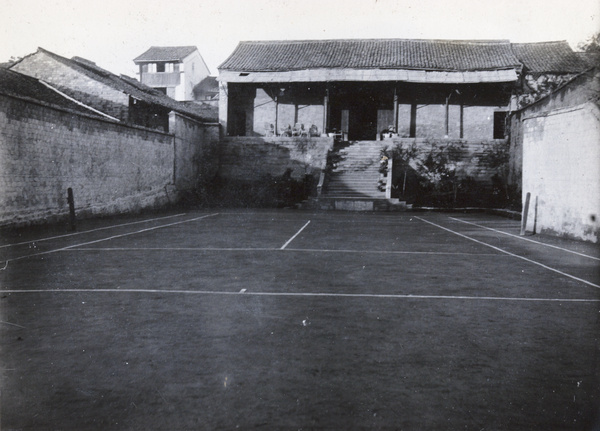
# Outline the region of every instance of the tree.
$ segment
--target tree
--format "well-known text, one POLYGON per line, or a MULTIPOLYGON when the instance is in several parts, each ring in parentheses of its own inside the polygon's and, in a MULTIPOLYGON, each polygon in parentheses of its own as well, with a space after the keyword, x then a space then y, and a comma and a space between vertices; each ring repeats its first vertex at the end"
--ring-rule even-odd
POLYGON ((579 44, 578 47, 579 50, 589 53, 595 53, 600 54, 600 32, 599 32, 589 37, 586 41, 579 44))

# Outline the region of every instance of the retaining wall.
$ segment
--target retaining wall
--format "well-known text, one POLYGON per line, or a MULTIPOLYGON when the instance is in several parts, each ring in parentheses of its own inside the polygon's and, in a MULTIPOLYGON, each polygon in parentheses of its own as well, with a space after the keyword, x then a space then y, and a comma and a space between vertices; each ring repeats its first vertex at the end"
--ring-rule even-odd
POLYGON ((306 174, 318 177, 320 173, 326 166, 328 152, 333 146, 333 138, 318 137, 310 138, 289 138, 229 137, 222 140, 220 150, 220 158, 219 177, 225 179, 246 180, 253 181, 265 175, 279 176, 291 169, 291 177, 298 179, 303 178, 306 174))

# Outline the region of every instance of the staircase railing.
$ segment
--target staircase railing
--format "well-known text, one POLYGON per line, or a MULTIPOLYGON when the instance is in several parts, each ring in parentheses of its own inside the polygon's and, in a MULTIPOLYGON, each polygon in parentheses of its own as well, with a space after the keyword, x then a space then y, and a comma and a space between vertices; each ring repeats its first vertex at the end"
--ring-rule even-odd
POLYGON ((326 171, 325 170, 321 170, 318 183, 317 186, 317 198, 321 196, 323 187, 325 180, 326 171))
POLYGON ((392 182, 392 178, 393 162, 392 158, 387 159, 387 174, 386 181, 385 198, 387 199, 391 199, 392 182))

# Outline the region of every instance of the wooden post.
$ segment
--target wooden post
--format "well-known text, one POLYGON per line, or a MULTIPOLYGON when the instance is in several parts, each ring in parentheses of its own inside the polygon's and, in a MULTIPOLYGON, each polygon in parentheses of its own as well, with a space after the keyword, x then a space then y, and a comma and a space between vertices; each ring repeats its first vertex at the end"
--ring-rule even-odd
POLYGON ((445 112, 445 136, 448 137, 449 135, 449 103, 450 97, 449 95, 446 99, 445 112))
POLYGON ((460 139, 463 139, 464 137, 464 106, 462 102, 460 105, 460 136, 459 134, 460 139))
POLYGON ((394 108, 393 112, 394 120, 394 131, 395 133, 399 133, 398 126, 398 99, 397 90, 395 86, 394 90, 394 94, 393 98, 394 108))
POLYGON ((328 119, 329 113, 329 89, 326 89, 326 93, 324 97, 324 104, 323 125, 323 133, 327 133, 328 124, 329 118, 328 119))
POLYGON ((73 231, 77 230, 76 229, 76 218, 74 201, 74 197, 72 188, 68 188, 68 199, 70 218, 69 217, 70 225, 70 229, 73 231))
POLYGON ((526 198, 524 206, 522 212, 521 223, 521 227, 520 234, 521 236, 525 235, 527 224, 527 218, 529 209, 530 199, 530 194, 529 191, 526 195, 526 198))
POLYGON ((275 99, 275 126, 274 124, 275 131, 274 133, 276 137, 277 136, 279 135, 278 120, 278 96, 276 96, 275 99))
POLYGON ((416 137, 416 131, 417 111, 417 102, 416 104, 415 102, 411 104, 411 110, 409 135, 412 139, 416 137))

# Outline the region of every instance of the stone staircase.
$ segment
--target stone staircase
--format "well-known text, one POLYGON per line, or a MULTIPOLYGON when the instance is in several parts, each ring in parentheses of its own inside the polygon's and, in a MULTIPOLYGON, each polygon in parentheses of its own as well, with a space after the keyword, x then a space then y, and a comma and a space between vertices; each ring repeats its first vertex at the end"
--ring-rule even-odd
POLYGON ((385 192, 378 189, 381 144, 377 141, 357 141, 343 148, 335 149, 337 155, 336 159, 336 163, 329 177, 326 189, 323 196, 327 198, 362 198, 385 199, 385 192))
POLYGON ((382 141, 357 141, 355 142, 346 142, 334 148, 333 155, 335 162, 333 170, 329 174, 326 185, 321 196, 318 200, 318 206, 321 209, 357 211, 386 211, 407 209, 405 204, 386 198, 385 191, 379 190, 380 168, 382 141))

